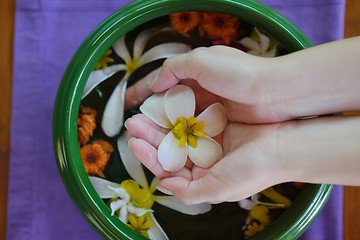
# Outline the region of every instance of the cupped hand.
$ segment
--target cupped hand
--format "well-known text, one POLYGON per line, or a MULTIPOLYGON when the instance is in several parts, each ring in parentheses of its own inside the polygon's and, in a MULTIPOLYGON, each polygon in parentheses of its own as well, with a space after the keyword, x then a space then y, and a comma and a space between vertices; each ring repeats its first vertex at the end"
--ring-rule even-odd
POLYGON ((261 57, 253 56, 236 49, 224 46, 215 46, 207 48, 197 48, 188 53, 175 56, 166 60, 161 68, 156 70, 151 73, 144 79, 135 84, 126 91, 126 103, 127 107, 133 107, 140 104, 145 99, 154 92, 162 92, 167 90, 177 84, 181 83, 192 86, 197 96, 197 103, 201 108, 214 102, 221 102, 225 107, 229 121, 236 122, 256 124, 263 123, 272 123, 290 119, 290 117, 285 113, 284 106, 281 101, 281 93, 276 92, 272 89, 276 87, 270 80, 274 77, 269 77, 269 71, 273 68, 275 61, 261 57))
POLYGON ((151 171, 160 179, 158 189, 164 193, 173 194, 187 204, 194 204, 204 202, 211 202, 238 201, 254 194, 270 186, 283 182, 287 179, 286 162, 281 160, 277 155, 278 148, 277 137, 278 131, 280 124, 253 125, 228 123, 225 132, 218 139, 222 143, 224 151, 223 158, 218 161, 215 165, 207 169, 203 169, 188 163, 184 168, 177 172, 168 172, 163 170, 157 159, 157 149, 166 132, 144 115, 140 114, 134 116, 126 121, 126 126, 130 135, 129 146, 136 157, 151 171))

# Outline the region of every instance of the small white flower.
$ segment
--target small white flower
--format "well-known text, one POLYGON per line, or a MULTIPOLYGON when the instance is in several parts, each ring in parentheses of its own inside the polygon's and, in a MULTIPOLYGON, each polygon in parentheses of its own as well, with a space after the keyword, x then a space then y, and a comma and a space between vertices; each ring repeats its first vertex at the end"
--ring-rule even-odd
POLYGON ((159 145, 158 152, 158 159, 164 170, 169 171, 177 171, 184 167, 188 156, 195 165, 204 168, 208 168, 216 162, 222 157, 222 148, 212 137, 218 135, 225 129, 227 122, 224 108, 220 103, 216 103, 210 106, 195 118, 195 95, 191 88, 183 85, 176 85, 164 94, 155 94, 150 97, 140 106, 140 110, 162 128, 171 129, 159 145))
POLYGON ((114 43, 112 47, 114 51, 120 58, 124 60, 124 63, 110 66, 103 69, 93 71, 90 76, 85 86, 82 97, 85 97, 94 88, 117 72, 121 71, 125 71, 125 74, 116 87, 110 97, 105 107, 102 120, 102 127, 105 134, 112 137, 119 133, 123 125, 123 109, 125 93, 128 79, 133 72, 142 66, 153 61, 170 57, 178 54, 187 52, 190 50, 190 46, 182 43, 163 43, 155 46, 145 52, 143 52, 150 38, 159 33, 173 30, 170 28, 155 28, 146 30, 140 33, 135 40, 133 47, 132 56, 127 48, 125 40, 126 35, 122 37, 114 43))
POLYGON ((99 195, 101 199, 108 199, 108 198, 112 199, 116 198, 118 200, 115 200, 110 203, 111 215, 114 215, 116 211, 120 210, 119 219, 126 224, 127 220, 128 213, 132 213, 138 217, 141 216, 150 211, 153 211, 150 209, 145 209, 136 207, 129 201, 131 200, 130 196, 125 189, 120 187, 120 185, 101 178, 95 177, 89 177, 92 184, 99 195))
POLYGON ((270 38, 267 36, 261 33, 260 32, 255 26, 254 28, 255 32, 257 35, 259 39, 257 42, 254 38, 246 37, 240 40, 239 43, 250 50, 246 52, 252 55, 260 56, 265 57, 275 57, 277 44, 275 44, 271 49, 270 46, 270 38))

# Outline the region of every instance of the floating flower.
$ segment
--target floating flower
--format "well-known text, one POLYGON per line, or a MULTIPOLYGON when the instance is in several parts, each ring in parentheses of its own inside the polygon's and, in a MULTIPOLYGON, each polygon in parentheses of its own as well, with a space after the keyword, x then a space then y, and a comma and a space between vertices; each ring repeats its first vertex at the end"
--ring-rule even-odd
POLYGON ((204 168, 208 168, 221 158, 222 154, 222 147, 211 138, 221 133, 225 128, 227 121, 224 108, 220 103, 216 103, 210 106, 196 117, 194 116, 196 103, 194 93, 191 88, 183 85, 176 85, 164 94, 155 94, 150 97, 140 106, 140 110, 157 124, 166 129, 171 129, 160 144, 158 150, 158 159, 164 170, 169 171, 177 171, 184 167, 188 156, 197 166, 204 168))
POLYGON ((291 201, 287 198, 276 191, 274 188, 271 187, 264 190, 259 193, 254 195, 249 199, 244 199, 238 202, 240 207, 249 211, 249 214, 246 220, 244 228, 245 229, 245 235, 248 237, 252 236, 258 232, 262 230, 269 225, 271 218, 269 209, 280 208, 286 208, 291 205, 291 201), (270 199, 270 200, 274 202, 265 202, 259 201, 260 195, 263 195, 270 199))
POLYGON ((257 222, 254 221, 250 224, 249 224, 244 232, 246 238, 253 236, 262 231, 266 228, 265 227, 263 224, 260 223, 259 225, 257 222))
POLYGON ((226 45, 229 45, 236 37, 238 29, 240 23, 237 17, 232 16, 224 14, 216 13, 207 13, 205 12, 201 14, 200 27, 200 33, 208 35, 211 39, 222 39, 226 45))
POLYGON ((200 16, 198 12, 183 12, 181 13, 176 13, 169 15, 171 27, 175 30, 181 34, 186 37, 191 37, 188 33, 194 29, 196 27, 197 27, 200 21, 200 16))
POLYGON ((102 140, 99 140, 94 142, 90 144, 85 145, 80 148, 81 159, 82 159, 85 169, 88 175, 97 175, 103 177, 105 177, 103 173, 103 171, 110 157, 110 153, 113 151, 112 146, 108 143, 102 140))
POLYGON ((129 214, 128 218, 129 224, 126 225, 134 231, 145 237, 149 238, 148 230, 153 224, 153 223, 148 216, 148 214, 145 214, 139 217, 133 214, 129 214))
POLYGON ((84 106, 80 106, 80 108, 78 120, 78 134, 79 142, 83 145, 87 143, 92 135, 93 135, 93 132, 96 127, 96 111, 90 108, 84 106))
POLYGON ((108 57, 112 54, 112 50, 110 49, 108 49, 96 65, 95 68, 95 70, 101 69, 105 69, 106 68, 108 63, 110 63, 114 62, 114 59, 110 57, 108 57))
POLYGON ((277 44, 271 47, 270 41, 269 37, 261 33, 260 32, 255 26, 254 29, 254 33, 252 37, 246 37, 240 40, 239 43, 245 47, 249 49, 247 53, 258 56, 267 57, 275 57, 277 44))
POLYGON ((155 202, 185 214, 194 215, 205 213, 211 209, 211 205, 206 203, 191 205, 186 205, 173 196, 154 195, 158 181, 158 178, 154 178, 150 186, 149 186, 140 161, 132 154, 127 145, 127 140, 124 133, 118 140, 118 147, 122 161, 126 170, 134 180, 125 180, 120 184, 96 177, 89 177, 91 182, 99 196, 104 199, 112 199, 111 201, 110 208, 113 216, 119 210, 119 219, 126 224, 131 224, 136 232, 145 231, 148 226, 147 233, 149 238, 158 240, 169 239, 156 220, 151 208, 154 202, 155 202), (136 223, 131 215, 132 213, 139 218, 143 217, 145 218, 143 224, 141 224, 142 219, 136 219, 136 223))
POLYGON ((114 51, 125 63, 115 64, 100 70, 96 70, 92 72, 85 86, 82 97, 84 97, 94 88, 102 82, 116 73, 120 71, 125 71, 125 74, 116 87, 110 97, 105 107, 102 118, 102 127, 105 134, 112 137, 119 133, 123 125, 124 109, 123 111, 125 92, 127 85, 127 81, 132 73, 139 68, 144 65, 155 60, 167 58, 178 54, 187 52, 191 49, 188 45, 181 43, 163 43, 155 46, 145 52, 144 52, 146 45, 150 38, 159 33, 173 30, 169 27, 165 28, 157 28, 145 30, 138 35, 134 42, 132 55, 127 48, 125 40, 126 36, 122 37, 114 43, 112 47, 114 51))

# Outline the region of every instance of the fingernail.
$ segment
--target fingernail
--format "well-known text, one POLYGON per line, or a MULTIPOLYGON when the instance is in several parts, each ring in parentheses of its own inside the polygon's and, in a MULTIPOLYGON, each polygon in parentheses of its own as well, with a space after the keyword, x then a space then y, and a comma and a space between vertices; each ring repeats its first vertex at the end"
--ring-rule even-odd
POLYGON ((132 142, 135 140, 137 139, 133 137, 132 137, 130 138, 129 138, 128 142, 127 142, 129 146, 131 143, 132 142))
POLYGON ((152 88, 155 84, 157 81, 159 77, 158 73, 154 78, 149 79, 147 82, 148 87, 151 89, 152 89, 152 88))
POLYGON ((127 128, 128 120, 131 118, 127 118, 129 119, 125 120, 124 124, 125 128, 127 128))
POLYGON ((169 195, 173 195, 173 193, 169 190, 165 188, 160 185, 157 185, 157 190, 158 190, 165 194, 169 195))

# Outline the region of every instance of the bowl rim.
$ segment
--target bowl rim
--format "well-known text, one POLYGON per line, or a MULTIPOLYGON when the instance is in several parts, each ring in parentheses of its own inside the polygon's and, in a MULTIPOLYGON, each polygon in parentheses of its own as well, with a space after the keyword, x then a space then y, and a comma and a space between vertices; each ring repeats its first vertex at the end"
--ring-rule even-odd
MULTIPOLYGON (((283 16, 272 9, 260 3, 250 0, 160 0, 156 1, 150 0, 139 0, 125 6, 114 13, 93 30, 80 46, 70 62, 64 74, 58 90, 55 102, 53 116, 53 143, 59 171, 69 195, 80 211, 102 236, 108 239, 147 239, 129 229, 116 217, 110 215, 110 210, 96 193, 88 178, 81 161, 77 138, 77 119, 83 90, 92 70, 105 51, 120 37, 136 27, 150 20, 173 13, 187 11, 219 12, 237 16, 242 20, 248 22, 265 30, 271 29, 272 35, 277 36, 288 51, 292 52, 313 46, 311 42, 299 29, 283 16)), ((283 239, 291 239, 299 237, 310 225, 325 204, 330 195, 333 186, 321 184, 306 184, 303 190, 295 200, 291 207, 282 214, 281 219, 290 219, 285 223, 278 218, 270 225, 279 230, 270 233, 265 230, 250 239, 258 239, 270 238, 283 239), (305 204, 305 199, 312 199, 310 204, 305 204)))

